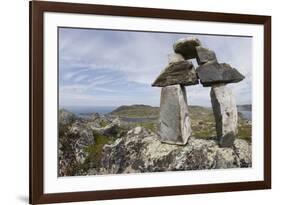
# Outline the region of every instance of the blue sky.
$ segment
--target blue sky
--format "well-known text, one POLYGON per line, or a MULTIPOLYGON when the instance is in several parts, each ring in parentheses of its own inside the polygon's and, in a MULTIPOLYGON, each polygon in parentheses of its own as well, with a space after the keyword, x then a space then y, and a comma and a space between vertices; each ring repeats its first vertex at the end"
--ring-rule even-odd
MULTIPOLYGON (((233 92, 236 97, 237 104, 247 104, 251 103, 252 63, 252 39, 249 37, 238 37, 188 34, 160 33, 87 29, 59 28, 59 103, 60 107, 69 106, 115 106, 137 104, 145 104, 155 106, 159 106, 161 88, 151 87, 151 84, 165 67, 168 62, 168 54, 173 52, 172 46, 175 41, 181 38, 193 36, 199 38, 204 47, 214 50, 220 63, 228 63, 239 70, 246 78, 239 83, 227 85, 232 88, 233 92)), ((197 105, 210 106, 210 88, 204 88, 200 85, 190 86, 186 87, 188 100, 188 104, 197 105)), ((196 67, 196 62, 193 61, 196 67)))

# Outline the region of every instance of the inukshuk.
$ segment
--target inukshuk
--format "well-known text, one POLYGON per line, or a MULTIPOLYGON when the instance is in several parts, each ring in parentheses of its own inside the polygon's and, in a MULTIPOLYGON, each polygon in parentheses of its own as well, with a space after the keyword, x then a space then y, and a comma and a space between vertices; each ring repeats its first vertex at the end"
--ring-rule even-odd
POLYGON ((244 79, 243 75, 229 65, 224 63, 218 63, 214 51, 202 47, 200 41, 195 38, 187 38, 176 41, 173 47, 176 54, 173 54, 170 58, 169 65, 160 75, 152 85, 162 87, 160 107, 160 121, 159 134, 162 141, 177 144, 185 144, 188 138, 191 134, 191 129, 184 86, 197 84, 198 82, 197 75, 199 78, 201 83, 204 87, 211 86, 211 99, 213 111, 216 122, 216 128, 219 144, 223 147, 228 147, 232 145, 238 132, 238 114, 235 99, 230 88, 225 85, 231 83, 236 83, 244 79), (194 66, 188 60, 192 59, 196 58, 198 65, 195 72, 194 66))

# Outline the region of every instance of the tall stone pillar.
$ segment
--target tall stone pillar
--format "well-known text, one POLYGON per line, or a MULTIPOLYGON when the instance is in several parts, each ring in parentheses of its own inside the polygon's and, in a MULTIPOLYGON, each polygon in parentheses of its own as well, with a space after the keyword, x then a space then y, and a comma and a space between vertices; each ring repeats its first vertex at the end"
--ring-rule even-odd
POLYGON ((217 84, 219 85, 214 85, 212 86, 210 95, 211 97, 211 101, 216 123, 216 129, 219 145, 222 147, 231 147, 238 133, 238 114, 235 99, 230 88, 229 88, 224 84, 217 84))
POLYGON ((184 86, 178 85, 167 86, 162 88, 161 93, 160 111, 159 128, 158 133, 162 142, 174 144, 178 144, 183 145, 187 143, 187 141, 191 134, 191 127, 190 118, 188 112, 188 106, 186 96, 186 91, 184 86))

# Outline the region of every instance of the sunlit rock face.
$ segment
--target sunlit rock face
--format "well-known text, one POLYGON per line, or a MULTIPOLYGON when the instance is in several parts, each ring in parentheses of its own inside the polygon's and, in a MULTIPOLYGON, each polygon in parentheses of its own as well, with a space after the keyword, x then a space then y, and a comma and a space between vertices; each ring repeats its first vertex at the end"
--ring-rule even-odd
POLYGON ((234 96, 233 96, 232 92, 226 85, 222 84, 220 85, 216 85, 212 86, 210 95, 214 114, 216 122, 216 127, 217 135, 220 146, 224 147, 228 147, 232 146, 234 141, 237 136, 238 132, 238 115, 237 108, 234 96))
POLYGON ((191 130, 190 119, 188 113, 188 108, 186 96, 186 92, 185 87, 178 85, 168 86, 162 88, 161 94, 160 111, 159 125, 159 129, 158 133, 162 142, 174 144, 186 144, 188 139, 191 134, 191 130))

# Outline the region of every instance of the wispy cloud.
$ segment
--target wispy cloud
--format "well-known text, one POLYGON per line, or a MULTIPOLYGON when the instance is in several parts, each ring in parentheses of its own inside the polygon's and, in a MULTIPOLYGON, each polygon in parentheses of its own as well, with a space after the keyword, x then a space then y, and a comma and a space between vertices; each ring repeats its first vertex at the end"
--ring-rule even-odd
MULTIPOLYGON (((75 29, 61 28, 59 34, 59 75, 60 105, 79 106, 79 105, 106 106, 117 106, 123 104, 133 104, 140 103, 154 105, 159 105, 160 92, 160 88, 151 87, 151 84, 167 63, 168 54, 172 52, 172 44, 179 38, 191 36, 187 34, 179 34, 159 33, 116 31, 85 29, 75 29)), ((238 103, 251 103, 252 50, 252 46, 251 38, 246 38, 200 35, 191 35, 198 37, 206 47, 213 49, 216 53, 219 61, 228 63, 237 68, 240 72, 246 76, 246 79, 239 83, 231 86, 235 95, 240 97, 237 99, 238 103)), ((204 88, 200 85, 186 87, 187 91, 189 104, 197 104, 210 106, 209 92, 209 88, 204 88)))

